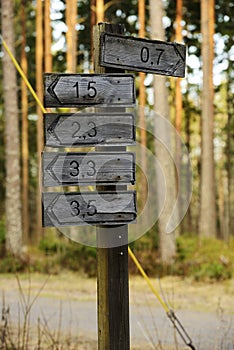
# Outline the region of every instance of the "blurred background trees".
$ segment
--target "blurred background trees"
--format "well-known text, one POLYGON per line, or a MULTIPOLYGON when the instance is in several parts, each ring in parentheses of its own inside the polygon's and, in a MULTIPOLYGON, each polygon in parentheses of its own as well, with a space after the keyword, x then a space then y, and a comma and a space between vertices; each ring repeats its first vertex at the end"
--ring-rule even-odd
MULTIPOLYGON (((1 33, 39 96, 43 101, 42 72, 92 72, 92 25, 98 21, 106 21, 126 24, 126 34, 170 41, 183 41, 187 46, 187 73, 185 79, 163 78, 159 76, 136 74, 137 93, 139 97, 139 103, 161 111, 173 124, 185 143, 189 151, 193 170, 193 197, 188 211, 178 230, 180 235, 187 233, 192 235, 209 236, 220 238, 228 242, 234 231, 234 121, 233 90, 234 68, 233 17, 234 1, 219 0, 190 1, 186 0, 128 1, 80 0, 43 0, 2 0, 1 5, 1 33), (153 22, 157 14, 161 33, 155 31, 153 22), (14 13, 13 19, 6 11, 11 8, 14 13), (13 27, 13 37, 5 23, 13 27)), ((0 73, 5 78, 0 81, 1 98, 0 103, 0 191, 1 196, 0 209, 1 235, 10 238, 15 230, 9 225, 16 219, 23 239, 23 245, 39 241, 42 236, 40 205, 39 160, 43 145, 42 113, 17 73, 17 84, 11 88, 16 72, 12 64, 8 67, 6 62, 9 58, 1 46, 1 60, 0 73), (12 109, 16 103, 14 114, 8 110, 8 103, 12 109), (21 130, 21 136, 17 144, 17 130, 21 130), (17 158, 21 167, 21 176, 16 175, 20 172, 17 158), (21 191, 17 188, 21 178, 21 191), (21 218, 24 227, 21 231, 21 218), (20 206, 21 201, 21 212, 17 214, 20 206), (9 127, 16 129, 9 132, 9 127), (12 93, 9 97, 6 90, 12 93), (12 165, 14 170, 9 170, 12 165)), ((137 135, 139 140, 154 152, 159 149, 153 145, 149 135, 142 132, 137 135)), ((147 115, 142 114, 140 124, 146 125, 152 121, 147 119, 147 115)), ((174 256, 176 248, 174 241, 172 253, 164 259, 169 261, 174 256)), ((144 201, 146 191, 140 188, 141 196, 140 200, 144 201)), ((160 231, 160 219, 159 226, 153 228, 154 236, 160 231)), ((177 157, 180 157, 180 149, 177 145, 177 157)), ((176 183, 171 189, 176 191, 176 183)))

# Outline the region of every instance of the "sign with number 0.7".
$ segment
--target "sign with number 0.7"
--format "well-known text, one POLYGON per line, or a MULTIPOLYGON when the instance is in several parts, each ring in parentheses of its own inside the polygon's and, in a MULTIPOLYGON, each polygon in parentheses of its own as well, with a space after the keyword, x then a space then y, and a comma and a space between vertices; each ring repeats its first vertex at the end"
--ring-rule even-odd
POLYGON ((101 44, 100 65, 107 67, 114 67, 136 71, 149 72, 156 74, 180 77, 184 77, 185 73, 185 64, 186 50, 185 45, 176 43, 165 42, 157 40, 151 40, 133 37, 124 36, 107 33, 103 33, 101 36, 101 44))

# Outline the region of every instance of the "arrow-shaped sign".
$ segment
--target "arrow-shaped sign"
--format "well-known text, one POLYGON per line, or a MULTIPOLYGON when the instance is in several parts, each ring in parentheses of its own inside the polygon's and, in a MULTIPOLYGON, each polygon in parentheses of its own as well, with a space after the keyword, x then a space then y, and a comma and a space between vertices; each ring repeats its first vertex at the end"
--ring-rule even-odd
POLYGON ((127 152, 97 153, 99 152, 81 153, 66 153, 44 152, 42 156, 43 184, 45 186, 52 186, 69 185, 78 186, 96 184, 105 184, 124 183, 122 184, 130 183, 135 184, 135 158, 133 153, 127 152))
POLYGON ((44 115, 44 125, 45 145, 52 147, 71 147, 84 146, 107 145, 129 145, 135 143, 135 130, 134 115, 129 113, 87 113, 61 114, 49 113, 44 115))
POLYGON ((149 40, 140 38, 118 35, 114 34, 104 33, 101 36, 101 44, 100 65, 107 67, 113 67, 137 71, 147 72, 157 74, 178 77, 185 77, 185 69, 186 49, 185 45, 176 43, 166 42, 155 40, 149 40))
POLYGON ((91 192, 69 193, 62 193, 50 192, 42 194, 43 212, 43 227, 50 226, 74 226, 91 224, 112 225, 118 225, 132 223, 136 218, 136 195, 135 191, 123 191, 121 192, 91 192))
POLYGON ((103 106, 107 105, 120 106, 132 106, 135 102, 135 97, 134 78, 132 75, 124 74, 52 74, 46 73, 44 76, 45 92, 44 101, 45 107, 72 107, 92 105, 99 105, 103 106))

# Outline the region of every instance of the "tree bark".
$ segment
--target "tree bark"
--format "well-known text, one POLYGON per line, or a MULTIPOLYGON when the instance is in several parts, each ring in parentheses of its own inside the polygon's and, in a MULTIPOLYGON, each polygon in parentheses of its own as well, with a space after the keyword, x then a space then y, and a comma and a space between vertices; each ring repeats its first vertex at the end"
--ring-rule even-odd
POLYGON ((104 0, 96 0, 96 9, 97 23, 104 22, 104 0))
MULTIPOLYGON (((140 71, 139 76, 140 83, 139 84, 139 118, 140 132, 141 154, 141 164, 142 176, 140 181, 141 183, 140 190, 141 204, 143 208, 147 198, 147 178, 146 174, 147 170, 146 150, 147 146, 146 127, 145 113, 146 95, 145 87, 144 83, 146 74, 140 71)), ((138 3, 138 10, 139 26, 140 24, 138 36, 144 38, 145 34, 145 0, 140 0, 138 3)))
POLYGON ((44 66, 45 72, 52 72, 52 56, 51 51, 52 37, 51 30, 50 11, 50 0, 44 0, 44 23, 45 43, 45 62, 44 66))
MULTIPOLYGON (((180 78, 176 78, 176 89, 175 94, 176 92, 175 101, 175 111, 176 109, 175 123, 176 129, 179 134, 181 133, 182 112, 182 102, 181 83, 180 85, 181 80, 180 78)), ((182 20, 182 7, 183 1, 181 0, 177 0, 176 9, 176 23, 175 38, 176 42, 180 43, 182 40, 182 28, 181 24, 182 20)), ((177 145, 177 151, 179 151, 180 153, 179 145, 177 145)))
MULTIPOLYGON (((176 78, 175 83, 175 128, 179 135, 181 135, 182 119, 182 113, 183 109, 182 102, 181 81, 181 78, 176 78)), ((179 43, 183 42, 182 41, 182 24, 181 26, 182 18, 182 12, 183 0, 177 0, 176 3, 176 20, 175 37, 175 41, 179 43)), ((181 147, 180 138, 176 138, 176 156, 175 154, 177 167, 178 177, 182 176, 181 175, 181 147)), ((182 200, 183 200, 179 194, 178 202, 179 200, 179 211, 181 211, 182 205, 182 200)), ((180 216, 181 218, 181 213, 180 216)))
POLYGON ((214 99, 213 72, 214 45, 213 41, 214 29, 214 0, 203 0, 201 3, 201 19, 202 41, 203 82, 202 97, 201 143, 202 147, 201 160, 201 193, 200 216, 200 220, 199 233, 201 237, 216 237, 217 232, 216 225, 216 199, 215 182, 214 159, 213 139, 214 137, 213 133, 214 127, 214 107, 213 103, 214 99))
POLYGON ((67 30, 66 34, 67 50, 66 54, 67 66, 67 72, 74 73, 76 72, 77 60, 77 33, 76 29, 77 17, 77 8, 78 10, 77 0, 67 0, 66 3, 66 20, 67 30))
MULTIPOLYGON (((38 96, 41 101, 43 101, 43 49, 44 51, 43 42, 43 5, 41 0, 37 0, 36 19, 36 91, 38 96)), ((44 140, 43 139, 43 113, 40 107, 37 104, 37 114, 38 118, 37 125, 37 145, 38 167, 38 177, 37 200, 37 229, 35 239, 37 243, 42 235, 42 219, 41 206, 42 208, 41 201, 41 188, 40 184, 41 180, 40 161, 41 157, 41 153, 43 149, 44 140)))
MULTIPOLYGON (((22 78, 21 83, 21 97, 22 119, 22 129, 21 133, 22 137, 22 204, 23 202, 22 210, 23 232, 23 238, 24 244, 29 244, 29 202, 28 198, 29 194, 29 161, 28 138, 28 102, 27 87, 25 83, 22 78)), ((26 46, 26 19, 25 10, 26 4, 25 0, 21 0, 21 17, 22 35, 21 58, 21 67, 27 77, 28 67, 27 58, 25 50, 26 46)))
MULTIPOLYGON (((158 223, 161 261, 165 264, 172 264, 174 260, 176 252, 175 237, 174 232, 170 234, 166 234, 166 227, 170 217, 175 201, 176 196, 175 191, 175 176, 174 167, 172 163, 166 147, 171 148, 171 142, 170 131, 168 131, 166 123, 160 123, 160 125, 156 124, 158 119, 156 116, 155 125, 155 134, 161 136, 167 143, 163 145, 156 137, 155 142, 155 150, 157 158, 163 172, 166 184, 166 197, 164 203, 164 195, 161 191, 165 185, 160 182, 160 178, 157 173, 157 199, 159 207, 163 209, 159 218, 158 223)), ((158 76, 154 75, 154 109, 155 113, 162 116, 169 121, 168 90, 166 86, 166 76, 158 76)), ((163 5, 162 0, 150 0, 151 39, 165 40, 165 33, 162 25, 163 11, 163 5)))
MULTIPOLYGON (((4 49, 3 66, 3 79, 4 101, 5 129, 6 168, 6 250, 11 253, 17 256, 20 255, 22 246, 22 231, 21 208, 21 192, 20 169, 20 153, 19 130, 19 119, 17 101, 17 88, 16 70, 9 56, 4 49)), ((14 56, 15 56, 15 49, 14 45, 15 41, 14 26, 14 1, 10 0, 2 0, 1 14, 2 16, 2 32, 6 43, 14 56)))
MULTIPOLYGON (((185 133, 186 147, 188 151, 188 153, 190 153, 191 147, 191 123, 189 101, 189 83, 187 78, 187 90, 185 96, 185 105, 184 109, 185 127, 185 133)), ((194 232, 196 231, 195 226, 192 219, 192 214, 193 214, 192 210, 192 206, 190 205, 186 214, 184 221, 186 222, 183 228, 185 232, 194 232)), ((191 185, 190 182, 191 180, 188 176, 186 179, 186 193, 189 194, 191 185)), ((187 162, 186 168, 188 173, 189 173, 189 165, 187 162)), ((189 200, 188 196, 187 198, 186 196, 186 200, 189 200)), ((196 223, 197 222, 197 218, 195 218, 196 223)))
POLYGON ((91 30, 90 33, 91 51, 90 55, 91 57, 91 71, 93 71, 94 60, 93 53, 94 50, 93 45, 93 27, 96 23, 96 10, 95 8, 96 0, 91 0, 90 5, 90 26, 91 30))

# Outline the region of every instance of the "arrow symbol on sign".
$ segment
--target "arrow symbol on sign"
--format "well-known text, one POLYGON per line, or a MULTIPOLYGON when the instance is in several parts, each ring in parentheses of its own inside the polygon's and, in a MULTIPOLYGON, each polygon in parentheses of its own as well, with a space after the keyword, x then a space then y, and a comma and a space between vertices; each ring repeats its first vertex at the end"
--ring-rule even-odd
POLYGON ((174 74, 179 67, 184 64, 185 60, 185 55, 182 54, 185 53, 185 50, 180 50, 180 46, 176 43, 173 43, 174 53, 175 51, 176 55, 180 57, 179 59, 173 67, 173 68, 169 70, 170 72, 170 73, 174 74), (182 59, 182 63, 181 61, 182 59))
POLYGON ((57 140, 58 138, 56 132, 56 127, 59 121, 60 117, 59 115, 58 117, 54 119, 47 129, 48 134, 52 135, 52 134, 56 136, 57 140))
POLYGON ((58 223, 58 219, 56 215, 55 214, 53 209, 56 203, 59 198, 59 193, 49 204, 45 211, 48 217, 53 225, 54 226, 56 226, 56 223, 58 223))
POLYGON ((59 99, 54 90, 60 79, 61 78, 57 75, 55 79, 49 86, 47 89, 48 93, 54 98, 61 104, 63 103, 59 100, 59 99))
POLYGON ((45 212, 48 218, 52 224, 52 226, 59 226, 69 224, 73 223, 68 221, 72 220, 70 203, 69 201, 64 194, 59 194, 55 195, 54 193, 51 193, 52 196, 56 195, 55 196, 49 204, 45 210, 45 212), (63 206, 62 211, 64 215, 64 216, 65 217, 61 216, 61 205, 63 206))
POLYGON ((177 55, 179 55, 183 62, 185 62, 185 51, 183 46, 183 52, 182 49, 180 51, 180 47, 177 43, 173 43, 174 51, 175 51, 177 55), (183 54, 184 52, 184 56, 183 54))
POLYGON ((54 172, 54 165, 55 165, 57 161, 60 156, 59 154, 57 155, 56 155, 54 159, 50 162, 46 168, 46 170, 55 181, 61 183, 61 179, 56 175, 56 172, 54 172))

